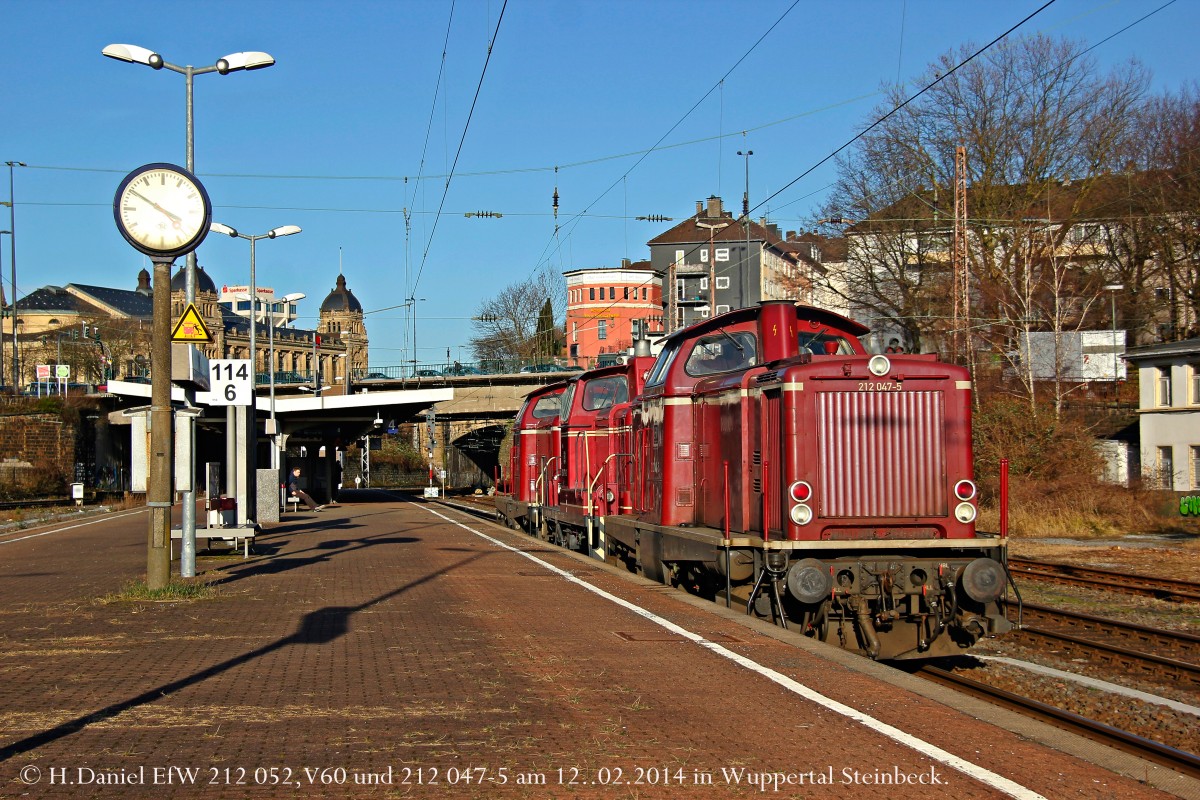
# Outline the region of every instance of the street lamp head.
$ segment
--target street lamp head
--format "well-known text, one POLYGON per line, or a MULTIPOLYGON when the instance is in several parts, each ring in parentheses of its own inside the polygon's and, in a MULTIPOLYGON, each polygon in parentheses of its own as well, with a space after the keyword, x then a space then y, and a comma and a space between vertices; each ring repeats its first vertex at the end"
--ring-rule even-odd
POLYGON ((268 232, 267 236, 272 239, 275 238, 295 234, 301 232, 301 228, 294 225, 287 225, 278 227, 268 232))
POLYGON ((237 230, 218 222, 214 222, 210 224, 210 231, 213 232, 227 235, 231 237, 238 237, 238 233, 237 230))
POLYGON ((102 55, 118 60, 131 63, 141 63, 159 71, 164 65, 164 60, 159 54, 139 46, 127 44, 111 44, 102 49, 102 55))
POLYGON ((233 71, 262 69, 274 65, 275 61, 268 53, 253 51, 249 51, 227 55, 216 62, 217 71, 223 75, 233 71))
POLYGON ((289 303, 295 302, 302 299, 306 298, 306 293, 292 293, 285 295, 281 298, 282 302, 289 303))

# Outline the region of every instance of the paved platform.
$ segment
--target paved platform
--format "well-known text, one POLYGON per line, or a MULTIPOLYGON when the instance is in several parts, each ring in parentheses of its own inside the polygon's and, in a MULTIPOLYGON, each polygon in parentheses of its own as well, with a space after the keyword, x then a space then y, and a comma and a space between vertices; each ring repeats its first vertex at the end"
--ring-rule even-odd
POLYGON ((0 797, 255 797, 669 797, 762 796, 849 798, 915 793, 948 798, 1168 798, 1152 782, 1186 797, 1195 787, 1143 762, 1095 750, 1063 734, 1052 748, 1038 742, 1056 735, 1012 716, 1008 731, 974 717, 999 714, 961 699, 943 703, 934 688, 755 621, 433 504, 407 501, 379 492, 348 492, 343 506, 291 515, 256 541, 257 554, 201 555, 198 569, 216 589, 215 599, 177 603, 102 602, 144 572, 147 517, 143 510, 0 536, 0 797))

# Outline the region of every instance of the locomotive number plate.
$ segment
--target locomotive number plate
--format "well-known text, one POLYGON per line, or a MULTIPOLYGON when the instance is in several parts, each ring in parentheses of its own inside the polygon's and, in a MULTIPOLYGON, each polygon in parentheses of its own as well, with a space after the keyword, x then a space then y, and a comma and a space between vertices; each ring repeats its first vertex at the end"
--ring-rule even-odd
POLYGON ((858 392, 881 392, 902 391, 902 383, 890 381, 867 381, 867 382, 858 382, 857 387, 858 392))

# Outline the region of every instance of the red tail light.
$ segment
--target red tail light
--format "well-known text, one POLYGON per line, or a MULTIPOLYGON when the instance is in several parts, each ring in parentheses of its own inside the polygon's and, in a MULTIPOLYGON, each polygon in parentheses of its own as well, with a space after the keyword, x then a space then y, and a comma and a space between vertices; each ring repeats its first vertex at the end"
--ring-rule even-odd
POLYGON ((789 491, 791 499, 797 503, 808 503, 812 495, 812 488, 806 481, 797 481, 792 484, 789 491))

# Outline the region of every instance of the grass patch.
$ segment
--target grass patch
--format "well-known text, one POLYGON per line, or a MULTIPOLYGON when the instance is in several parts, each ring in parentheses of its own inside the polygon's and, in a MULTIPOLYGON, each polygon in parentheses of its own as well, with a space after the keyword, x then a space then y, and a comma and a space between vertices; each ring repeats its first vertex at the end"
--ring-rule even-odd
POLYGON ((197 581, 191 582, 180 580, 172 580, 165 587, 152 589, 143 581, 135 581, 128 584, 117 593, 100 598, 103 604, 127 602, 187 602, 214 599, 219 596, 218 588, 207 583, 197 581))

